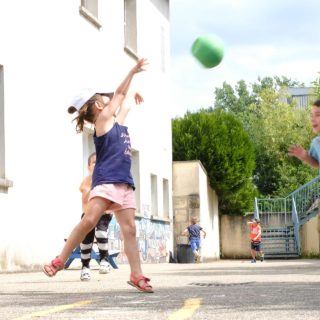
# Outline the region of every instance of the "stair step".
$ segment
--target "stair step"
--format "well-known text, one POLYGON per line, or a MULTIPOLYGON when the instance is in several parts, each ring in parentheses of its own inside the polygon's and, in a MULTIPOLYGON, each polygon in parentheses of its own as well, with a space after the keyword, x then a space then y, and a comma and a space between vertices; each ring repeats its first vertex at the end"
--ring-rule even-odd
POLYGON ((294 246, 288 246, 290 247, 285 248, 287 247, 263 247, 262 249, 265 253, 272 252, 280 252, 278 253, 285 252, 294 252, 296 251, 296 247, 294 246))
POLYGON ((281 253, 292 253, 297 252, 297 250, 295 246, 290 247, 286 248, 282 247, 283 248, 276 247, 266 248, 262 248, 263 252, 267 253, 265 254, 272 253, 276 253, 274 254, 281 253))
POLYGON ((277 245, 282 245, 280 244, 284 245, 290 243, 295 243, 295 239, 282 239, 278 238, 280 239, 264 239, 262 243, 262 245, 266 246, 267 245, 273 244, 273 243, 277 245))
POLYGON ((283 248, 279 249, 280 248, 275 248, 274 250, 270 250, 269 248, 269 250, 263 249, 263 251, 266 255, 269 254, 274 254, 278 255, 279 254, 297 254, 297 250, 294 248, 289 249, 291 250, 284 250, 283 248))
POLYGON ((289 258, 293 258, 291 259, 295 258, 295 259, 300 257, 298 253, 286 254, 281 253, 279 254, 269 254, 265 253, 265 259, 274 259, 289 258))

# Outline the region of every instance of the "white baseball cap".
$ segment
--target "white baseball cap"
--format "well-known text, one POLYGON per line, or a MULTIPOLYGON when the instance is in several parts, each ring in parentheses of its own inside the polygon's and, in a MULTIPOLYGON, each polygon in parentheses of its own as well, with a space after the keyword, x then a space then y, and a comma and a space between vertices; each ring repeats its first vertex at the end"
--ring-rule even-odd
POLYGON ((71 101, 70 105, 68 109, 68 113, 72 114, 77 111, 78 112, 83 107, 86 102, 96 94, 98 94, 106 96, 112 99, 114 93, 113 92, 105 93, 101 93, 95 89, 90 88, 86 88, 84 89, 83 89, 76 95, 74 97, 71 101))

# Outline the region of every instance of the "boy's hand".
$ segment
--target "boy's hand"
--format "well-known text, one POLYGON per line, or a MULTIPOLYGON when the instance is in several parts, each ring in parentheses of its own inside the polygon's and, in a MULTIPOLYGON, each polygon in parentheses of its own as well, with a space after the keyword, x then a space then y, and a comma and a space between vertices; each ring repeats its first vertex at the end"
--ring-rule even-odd
POLYGON ((293 145, 289 148, 288 153, 289 156, 293 156, 303 161, 307 157, 308 153, 306 150, 299 145, 295 145, 297 144, 293 145))

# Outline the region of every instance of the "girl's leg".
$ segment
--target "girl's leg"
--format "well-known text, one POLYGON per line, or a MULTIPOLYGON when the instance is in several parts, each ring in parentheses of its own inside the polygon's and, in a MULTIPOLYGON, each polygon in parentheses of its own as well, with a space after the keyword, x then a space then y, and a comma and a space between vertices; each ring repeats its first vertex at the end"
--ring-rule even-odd
POLYGON ((108 200, 102 198, 96 197, 89 201, 87 211, 83 218, 79 223, 72 231, 66 242, 64 247, 59 257, 64 264, 72 252, 80 243, 84 238, 86 234, 96 226, 102 214, 107 208, 110 203, 108 200))
POLYGON ((72 231, 68 238, 62 251, 60 255, 50 263, 43 266, 43 270, 47 276, 53 277, 59 270, 63 269, 65 263, 72 252, 80 243, 84 238, 88 232, 94 228, 102 214, 107 208, 111 202, 102 198, 96 197, 89 201, 87 211, 83 218, 80 222, 72 231))
POLYGON ((124 243, 124 250, 128 259, 131 271, 130 279, 129 284, 137 288, 139 291, 151 293, 153 292, 152 287, 149 283, 150 279, 143 276, 142 272, 139 252, 136 238, 135 215, 135 209, 125 209, 114 213, 116 217, 121 229, 123 235, 124 243))
POLYGON ((115 212, 116 218, 119 225, 121 229, 124 241, 124 250, 129 262, 131 273, 136 277, 142 275, 142 272, 138 246, 136 238, 135 214, 135 209, 125 209, 120 211, 115 212))

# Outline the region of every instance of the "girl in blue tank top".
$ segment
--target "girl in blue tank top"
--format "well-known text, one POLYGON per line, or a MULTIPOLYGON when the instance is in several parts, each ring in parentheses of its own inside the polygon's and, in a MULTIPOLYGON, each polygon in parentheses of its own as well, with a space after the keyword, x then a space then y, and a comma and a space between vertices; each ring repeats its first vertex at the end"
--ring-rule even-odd
POLYGON ((59 256, 43 267, 45 274, 51 277, 64 267, 65 263, 72 252, 79 244, 88 232, 94 228, 104 212, 110 211, 114 213, 121 228, 124 240, 124 248, 131 270, 130 278, 128 283, 142 292, 153 293, 149 278, 145 277, 142 272, 140 258, 136 238, 134 184, 131 173, 131 147, 128 129, 124 124, 127 115, 133 103, 139 104, 143 102, 142 96, 136 92, 128 93, 131 82, 135 74, 145 70, 144 67, 148 64, 146 59, 139 59, 114 93, 99 93, 91 89, 85 89, 74 98, 71 105, 68 109, 69 113, 79 112, 75 119, 77 132, 82 132, 86 122, 93 124, 95 129, 94 134, 94 141, 96 149, 96 162, 92 179, 92 188, 84 217, 73 230, 68 238, 62 251, 59 256))

